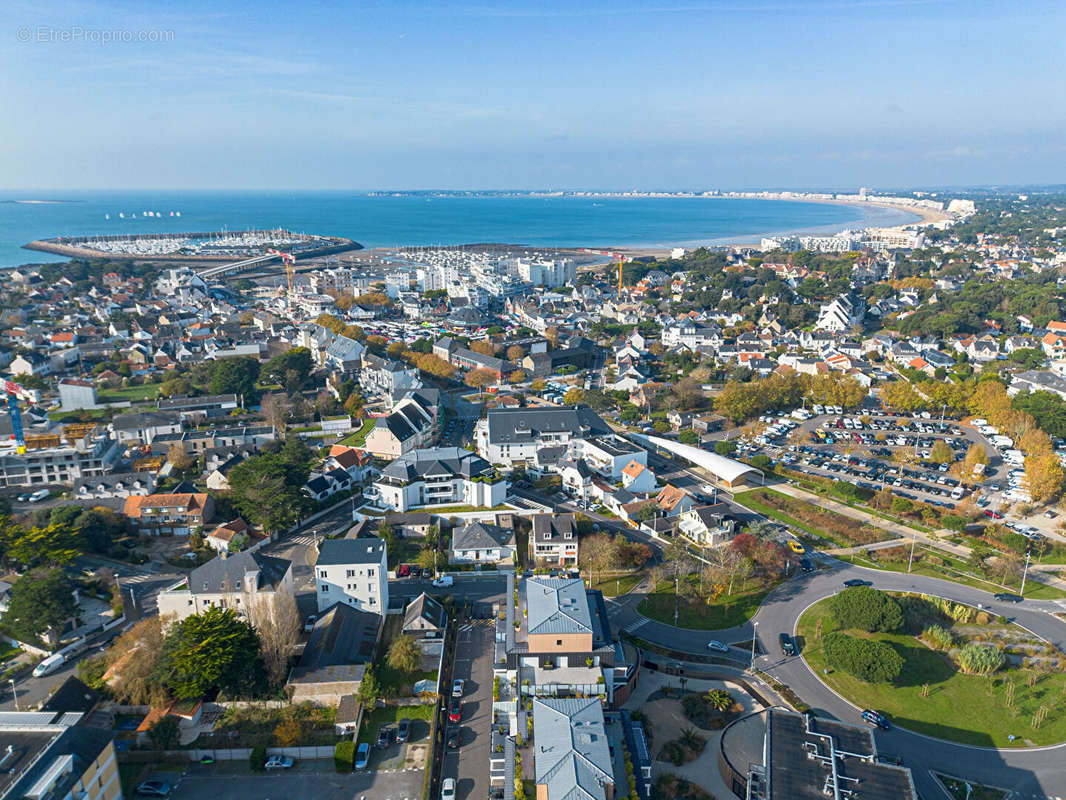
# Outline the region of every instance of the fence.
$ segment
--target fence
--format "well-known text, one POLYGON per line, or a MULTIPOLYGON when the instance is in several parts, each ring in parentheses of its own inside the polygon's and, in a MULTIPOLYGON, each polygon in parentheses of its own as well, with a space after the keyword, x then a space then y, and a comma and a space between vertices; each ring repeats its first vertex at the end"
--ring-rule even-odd
MULTIPOLYGON (((252 748, 205 748, 186 750, 132 750, 119 753, 119 761, 133 763, 155 762, 161 759, 171 761, 198 761, 207 756, 219 761, 236 761, 249 759, 252 748)), ((282 755, 297 759, 311 760, 333 758, 335 748, 331 746, 312 746, 298 747, 268 747, 266 751, 267 755, 282 755)))

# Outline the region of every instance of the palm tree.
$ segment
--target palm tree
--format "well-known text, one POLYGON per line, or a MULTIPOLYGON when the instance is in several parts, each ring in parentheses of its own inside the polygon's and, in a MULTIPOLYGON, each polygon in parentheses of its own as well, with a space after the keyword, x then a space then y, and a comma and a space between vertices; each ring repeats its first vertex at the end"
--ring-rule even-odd
POLYGON ((707 692, 705 697, 709 705, 716 711, 723 712, 732 707, 734 701, 729 691, 722 689, 714 689, 707 692))
POLYGON ((701 739, 691 727, 683 729, 679 738, 680 743, 686 748, 692 750, 696 749, 701 744, 701 739))

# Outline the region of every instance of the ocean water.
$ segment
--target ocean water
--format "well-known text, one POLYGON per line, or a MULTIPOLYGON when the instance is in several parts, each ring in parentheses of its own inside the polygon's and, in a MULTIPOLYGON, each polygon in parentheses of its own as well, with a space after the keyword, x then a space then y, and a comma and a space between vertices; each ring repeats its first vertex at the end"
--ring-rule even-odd
POLYGON ((653 247, 757 241, 760 236, 788 232, 832 232, 853 227, 898 225, 917 219, 905 211, 808 202, 717 198, 597 198, 505 196, 439 197, 424 195, 378 196, 338 192, 156 192, 6 192, 0 193, 0 267, 65 259, 21 248, 34 239, 73 235, 230 230, 279 227, 301 232, 346 236, 368 247, 453 245, 495 242, 548 247, 653 247), (149 210, 163 216, 143 216, 149 210))

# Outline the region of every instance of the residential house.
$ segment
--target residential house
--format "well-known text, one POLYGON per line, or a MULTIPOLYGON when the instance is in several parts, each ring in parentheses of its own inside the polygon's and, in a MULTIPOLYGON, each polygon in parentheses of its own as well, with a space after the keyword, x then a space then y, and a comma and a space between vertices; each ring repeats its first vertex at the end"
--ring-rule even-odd
POLYGON ((260 552, 242 552, 230 554, 223 554, 192 570, 187 577, 158 594, 157 601, 160 616, 164 618, 172 615, 179 621, 193 615, 200 614, 211 608, 231 608, 244 617, 254 605, 261 602, 273 602, 276 592, 294 592, 291 561, 265 555, 260 552))
POLYGON ((382 614, 387 611, 389 602, 387 551, 385 542, 377 538, 370 537, 355 539, 327 539, 321 542, 314 569, 317 606, 320 612, 338 602, 363 610, 382 614))
POLYGON ((411 636, 417 640, 443 640, 447 624, 447 614, 442 604, 424 592, 408 603, 405 609, 402 633, 411 636))
POLYGON ((239 517, 232 521, 218 526, 204 536, 204 542, 218 553, 251 552, 257 550, 271 539, 260 530, 239 517))
POLYGON ((154 475, 146 472, 133 472, 131 473, 114 473, 82 479, 75 481, 73 496, 76 502, 90 502, 102 499, 124 498, 135 495, 146 496, 154 491, 155 484, 154 475))
POLYGON ((512 525, 493 524, 476 520, 453 529, 451 538, 450 563, 499 564, 512 564, 517 562, 517 544, 515 532, 512 525))
POLYGON ((532 517, 532 532, 529 538, 530 557, 534 563, 558 567, 576 566, 578 562, 579 543, 574 514, 537 514, 532 517))
POLYGON ((392 459, 428 444, 433 432, 435 419, 432 410, 423 407, 419 401, 413 398, 407 398, 399 402, 387 416, 376 418, 373 430, 366 436, 364 448, 377 457, 392 459))
POLYGON ((669 517, 681 515, 695 506, 695 502, 691 495, 678 487, 668 484, 659 493, 654 500, 663 515, 669 517))
POLYGON ((200 529, 214 518, 214 500, 207 493, 179 493, 175 494, 153 494, 145 496, 135 495, 126 498, 123 510, 141 535, 188 535, 200 529))
POLYGON ((677 529, 685 536, 702 547, 713 547, 730 542, 737 531, 736 520, 729 514, 727 505, 719 503, 713 505, 691 508, 682 513, 677 529))
POLYGON ((655 490, 657 485, 657 479, 650 467, 634 459, 629 462, 622 470, 620 477, 623 487, 635 494, 649 493, 655 490))

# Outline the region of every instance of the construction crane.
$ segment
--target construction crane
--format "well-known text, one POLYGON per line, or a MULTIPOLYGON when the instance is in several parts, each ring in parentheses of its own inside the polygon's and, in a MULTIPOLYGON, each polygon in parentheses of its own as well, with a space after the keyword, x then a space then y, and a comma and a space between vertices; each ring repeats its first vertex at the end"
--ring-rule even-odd
POLYGON ((288 295, 289 301, 291 302, 293 295, 294 266, 295 258, 293 254, 273 249, 268 249, 266 253, 281 258, 285 266, 286 271, 288 295))
POLYGON ((16 442, 17 453, 21 454, 26 452, 26 445, 19 404, 19 399, 23 399, 32 404, 36 402, 37 398, 36 392, 29 390, 14 382, 5 380, 4 385, 13 432, 12 437, 16 442))
POLYGON ((583 252, 599 255, 609 256, 609 258, 618 260, 617 269, 617 286, 618 298, 621 299, 623 288, 623 264, 626 258, 623 254, 610 251, 595 250, 584 247, 583 252))

